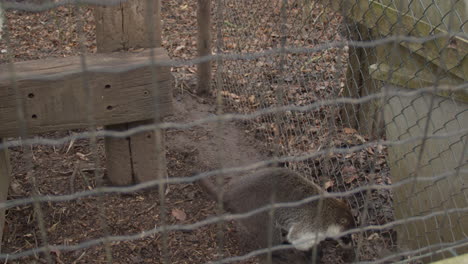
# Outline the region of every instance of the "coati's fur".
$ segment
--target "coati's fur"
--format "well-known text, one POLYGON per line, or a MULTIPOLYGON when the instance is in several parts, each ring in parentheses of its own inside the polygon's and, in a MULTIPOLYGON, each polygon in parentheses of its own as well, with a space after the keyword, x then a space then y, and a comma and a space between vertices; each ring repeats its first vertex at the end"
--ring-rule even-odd
MULTIPOLYGON (((275 208, 273 223, 272 245, 278 245, 286 242, 292 244, 297 250, 307 251, 327 237, 336 235, 355 226, 355 222, 350 209, 344 201, 334 198, 323 198, 321 208, 319 212, 319 200, 312 201, 297 207, 291 207, 275 208)), ((266 168, 244 176, 233 179, 225 186, 222 200, 225 210, 232 213, 244 213, 271 204, 272 193, 274 193, 274 203, 293 202, 324 193, 320 187, 297 173, 285 168, 266 168)), ((268 232, 269 214, 268 210, 239 221, 244 232, 242 235, 247 239, 254 248, 268 248, 268 232)), ((206 178, 200 181, 202 187, 210 194, 213 199, 218 200, 218 190, 210 179, 206 178)))

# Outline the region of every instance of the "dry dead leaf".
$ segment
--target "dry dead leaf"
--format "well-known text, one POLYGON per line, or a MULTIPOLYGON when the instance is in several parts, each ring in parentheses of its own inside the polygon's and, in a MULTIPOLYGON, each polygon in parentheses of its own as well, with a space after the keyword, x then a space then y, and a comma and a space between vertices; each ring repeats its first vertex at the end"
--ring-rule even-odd
POLYGON ((179 46, 173 51, 176 52, 177 52, 185 48, 185 46, 183 45, 179 46))
POLYGON ((78 152, 75 154, 82 160, 87 161, 90 160, 86 157, 90 154, 85 154, 78 152))
POLYGON ((350 174, 355 174, 357 171, 357 169, 353 166, 352 165, 350 166, 343 167, 341 171, 343 175, 345 174, 349 175, 350 174))
POLYGON ((379 144, 378 146, 377 144, 377 149, 379 153, 382 153, 384 149, 384 146, 379 144))
POLYGON ((230 97, 233 99, 238 99, 240 98, 239 95, 232 93, 231 93, 227 91, 221 91, 221 93, 223 96, 230 97))
POLYGON ((180 221, 182 221, 186 220, 186 213, 183 211, 179 209, 173 209, 171 213, 173 217, 180 221))
POLYGON ((345 181, 348 185, 349 184, 358 178, 359 177, 355 174, 352 175, 348 177, 346 177, 345 181))
POLYGON ((349 128, 345 127, 344 129, 343 127, 343 132, 346 134, 353 134, 358 132, 354 129, 352 128, 349 128))
POLYGON ((367 236, 367 240, 371 240, 378 239, 380 237, 378 233, 375 233, 371 234, 368 238, 367 236))
POLYGON ((366 141, 361 135, 355 134, 354 136, 363 143, 367 142, 366 141))

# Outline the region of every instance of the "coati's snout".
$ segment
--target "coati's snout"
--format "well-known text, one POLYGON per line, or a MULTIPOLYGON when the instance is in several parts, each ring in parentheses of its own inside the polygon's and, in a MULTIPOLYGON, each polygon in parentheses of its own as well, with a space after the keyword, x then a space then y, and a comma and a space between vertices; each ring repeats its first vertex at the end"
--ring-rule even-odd
POLYGON ((312 226, 308 226, 301 228, 299 223, 293 224, 288 233, 287 238, 288 242, 292 244, 296 249, 303 251, 308 251, 316 245, 327 238, 331 237, 335 237, 344 231, 344 227, 335 224, 331 224, 327 226, 323 226, 318 228, 311 228, 312 226))
MULTIPOLYGON (((344 227, 343 231, 346 231, 357 227, 357 225, 353 216, 351 212, 351 210, 347 203, 345 201, 339 200, 340 201, 342 205, 342 210, 338 213, 340 214, 339 218, 340 224, 344 227)), ((347 235, 341 236, 339 239, 340 245, 345 248, 349 248, 353 247, 352 233, 347 235)))
POLYGON ((340 240, 346 245, 351 245, 353 241, 352 238, 351 234, 350 234, 340 237, 340 240))

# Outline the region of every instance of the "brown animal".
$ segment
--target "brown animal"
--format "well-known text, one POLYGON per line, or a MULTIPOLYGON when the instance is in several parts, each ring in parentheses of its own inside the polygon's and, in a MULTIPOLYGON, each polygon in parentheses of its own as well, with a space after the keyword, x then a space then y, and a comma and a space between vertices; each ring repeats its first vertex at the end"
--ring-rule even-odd
MULTIPOLYGON (((273 219, 272 245, 291 243, 297 250, 288 253, 293 258, 302 259, 291 263, 308 263, 310 255, 299 251, 308 251, 327 237, 334 236, 355 226, 355 222, 350 209, 344 201, 334 198, 323 198, 321 208, 319 208, 319 199, 296 207, 275 208, 273 219)), ((224 187, 224 194, 222 200, 224 208, 228 211, 235 214, 248 212, 272 203, 272 194, 275 203, 292 202, 299 201, 313 196, 325 193, 320 187, 298 174, 288 169, 282 168, 266 168, 245 176, 234 179, 224 187)), ((242 230, 242 235, 248 242, 249 246, 255 249, 268 247, 268 236, 269 210, 238 221, 242 230)), ((200 181, 201 185, 216 201, 219 197, 217 189, 211 181, 206 178, 200 181)), ((282 254, 273 254, 279 260, 275 263, 287 263, 280 261, 282 254)))

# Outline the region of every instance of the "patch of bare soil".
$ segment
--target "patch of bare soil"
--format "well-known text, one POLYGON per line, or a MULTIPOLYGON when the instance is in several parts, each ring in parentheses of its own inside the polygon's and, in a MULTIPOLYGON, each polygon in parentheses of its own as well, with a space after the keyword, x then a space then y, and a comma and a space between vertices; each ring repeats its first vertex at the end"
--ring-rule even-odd
MULTIPOLYGON (((259 148, 262 144, 252 136, 248 135, 249 131, 242 129, 242 125, 236 124, 232 122, 208 122, 191 129, 178 130, 174 129, 167 132, 167 141, 168 147, 174 146, 176 148, 184 147, 185 151, 190 151, 194 153, 192 156, 198 162, 209 170, 225 167, 236 167, 245 165, 266 159, 267 152, 263 151, 259 148)), ((175 115, 167 118, 167 121, 182 123, 189 122, 207 117, 213 117, 216 113, 216 108, 213 101, 209 98, 198 97, 189 92, 185 91, 185 93, 180 93, 175 96, 174 101, 175 115)))

